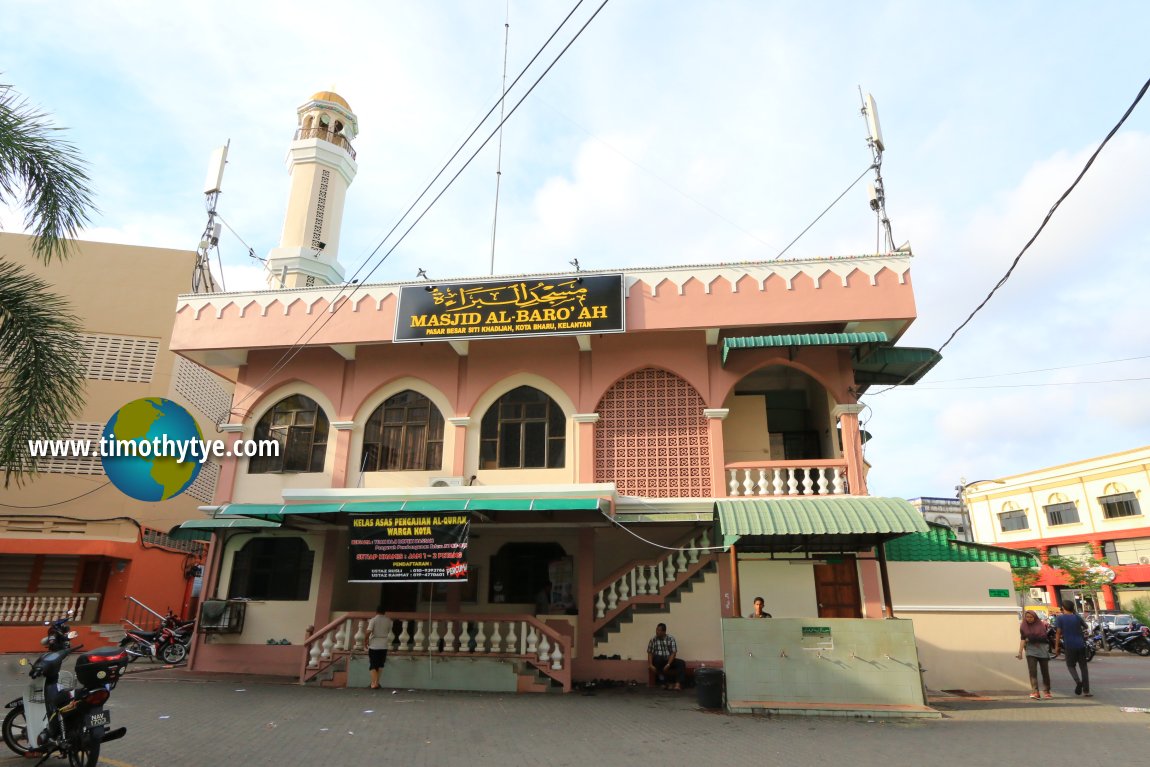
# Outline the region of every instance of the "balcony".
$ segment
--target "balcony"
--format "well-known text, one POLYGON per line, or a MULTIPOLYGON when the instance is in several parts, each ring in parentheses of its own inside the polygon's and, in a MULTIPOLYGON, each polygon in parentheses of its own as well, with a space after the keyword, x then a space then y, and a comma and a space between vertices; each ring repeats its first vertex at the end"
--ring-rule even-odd
POLYGON ((302 128, 297 130, 293 140, 317 139, 325 141, 339 146, 349 153, 353 161, 356 157, 356 153, 349 140, 342 134, 331 131, 321 127, 322 128, 302 128))
POLYGON ((729 463, 725 465, 728 497, 777 497, 849 495, 850 491, 847 460, 837 459, 810 459, 794 461, 758 461, 729 463))

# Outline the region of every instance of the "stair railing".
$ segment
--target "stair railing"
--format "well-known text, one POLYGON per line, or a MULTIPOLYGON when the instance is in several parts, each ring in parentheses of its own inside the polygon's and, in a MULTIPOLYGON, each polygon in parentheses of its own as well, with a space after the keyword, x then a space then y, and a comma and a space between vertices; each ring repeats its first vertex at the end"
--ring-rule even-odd
POLYGON ((715 557, 708 549, 711 545, 709 531, 705 528, 700 531, 694 531, 670 551, 657 558, 631 562, 618 569, 594 587, 595 599, 595 619, 591 630, 597 631, 636 603, 660 603, 715 557))
MULTIPOLYGON (((495 657, 521 659, 561 685, 565 693, 571 689, 572 639, 532 615, 514 614, 442 614, 429 616, 425 613, 388 612, 392 627, 388 636, 389 653, 393 655, 455 657, 495 657)), ((305 654, 301 662, 300 682, 305 683, 349 657, 366 651, 367 622, 376 614, 369 612, 348 612, 304 639, 305 654)))

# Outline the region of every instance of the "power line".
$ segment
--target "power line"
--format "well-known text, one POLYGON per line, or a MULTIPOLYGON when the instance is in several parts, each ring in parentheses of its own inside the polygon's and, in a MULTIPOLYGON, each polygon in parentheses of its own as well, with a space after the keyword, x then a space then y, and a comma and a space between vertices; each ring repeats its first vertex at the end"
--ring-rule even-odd
MULTIPOLYGON (((970 314, 951 334, 938 350, 940 354, 989 301, 1008 280, 1019 263, 1022 257, 1036 240, 1061 204, 1071 193, 1092 166, 1095 160, 1122 126, 1150 88, 1150 78, 1143 85, 1126 111, 1089 158, 1076 178, 1057 200, 1050 209, 1034 234, 1026 243, 1015 258, 1006 272, 977 307, 970 314)), ((926 361, 909 373, 898 383, 873 393, 875 395, 887 392, 901 385, 925 368, 930 362, 926 361)))
MULTIPOLYGON (((392 253, 414 227, 448 189, 479 152, 485 147, 495 133, 490 134, 416 220, 358 283, 355 278, 376 254, 454 161, 491 115, 505 100, 507 92, 511 91, 582 4, 584 0, 579 0, 520 72, 512 83, 470 133, 415 200, 375 247, 352 276, 353 287, 347 297, 351 297, 392 253)), ((334 308, 315 317, 281 358, 249 392, 234 404, 231 413, 237 414, 236 407, 252 397, 302 350, 303 344, 315 337, 340 307, 336 305, 348 284, 344 284, 329 305, 334 308), (323 316, 323 321, 319 328, 312 330, 323 316)), ((511 117, 522 102, 548 73, 609 1, 605 0, 600 5, 514 107, 496 126, 496 132, 511 117)), ((247 411, 237 411, 242 415, 247 411)))
POLYGON ((771 260, 778 260, 828 212, 871 170, 875 167, 871 164, 833 201, 805 228, 781 251, 771 260))
POLYGON ((1093 362, 1083 363, 1013 372, 982 375, 932 381, 931 384, 946 383, 1002 377, 1063 370, 1107 364, 1112 364, 1139 360, 1150 359, 1150 355, 1140 356, 1093 362))
POLYGON ((23 509, 38 509, 49 508, 70 503, 92 494, 110 485, 110 481, 102 484, 93 489, 72 498, 47 504, 27 506, 3 503, 0 503, 0 507, 6 508, 23 509))
POLYGON ((945 391, 979 389, 1027 388, 1038 387, 1073 386, 1148 381, 1150 377, 1139 377, 1135 378, 1109 379, 1097 381, 1083 381, 1061 382, 989 385, 978 385, 959 387, 938 387, 932 386, 916 387, 916 390, 925 391, 945 391))

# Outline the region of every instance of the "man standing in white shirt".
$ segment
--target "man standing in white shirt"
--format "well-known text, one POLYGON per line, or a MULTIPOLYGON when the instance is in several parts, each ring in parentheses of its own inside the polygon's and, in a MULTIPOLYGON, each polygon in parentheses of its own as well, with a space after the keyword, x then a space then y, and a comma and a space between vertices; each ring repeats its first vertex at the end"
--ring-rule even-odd
POLYGON ((371 681, 370 689, 380 689, 379 678, 385 664, 388 648, 388 636, 390 632, 391 620, 385 614, 385 607, 381 604, 377 609, 376 614, 369 622, 367 628, 367 641, 371 681))

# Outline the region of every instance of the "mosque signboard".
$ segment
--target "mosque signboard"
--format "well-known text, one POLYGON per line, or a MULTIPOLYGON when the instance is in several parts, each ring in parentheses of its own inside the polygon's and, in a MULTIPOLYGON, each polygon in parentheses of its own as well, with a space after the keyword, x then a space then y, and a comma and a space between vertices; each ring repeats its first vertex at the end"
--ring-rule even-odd
POLYGON ((401 290, 393 340, 399 342, 610 333, 624 331, 624 280, 621 274, 609 275, 565 275, 556 277, 406 286, 401 290))

